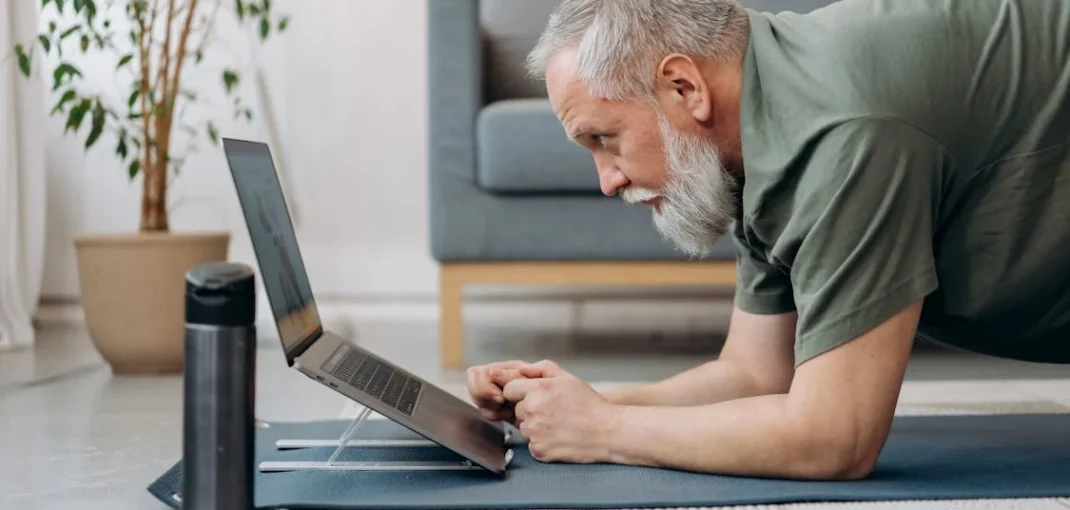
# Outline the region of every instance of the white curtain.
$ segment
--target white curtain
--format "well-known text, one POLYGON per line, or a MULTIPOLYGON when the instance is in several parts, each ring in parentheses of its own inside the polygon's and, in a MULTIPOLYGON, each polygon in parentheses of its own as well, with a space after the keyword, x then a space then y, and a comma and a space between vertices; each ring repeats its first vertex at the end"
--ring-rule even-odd
POLYGON ((42 286, 45 238, 45 197, 44 88, 40 79, 42 54, 38 51, 33 59, 34 71, 32 80, 27 80, 18 70, 14 47, 18 41, 28 46, 34 42, 38 31, 38 0, 0 0, 0 125, 0 351, 31 346, 34 342, 33 316, 36 312, 42 286))

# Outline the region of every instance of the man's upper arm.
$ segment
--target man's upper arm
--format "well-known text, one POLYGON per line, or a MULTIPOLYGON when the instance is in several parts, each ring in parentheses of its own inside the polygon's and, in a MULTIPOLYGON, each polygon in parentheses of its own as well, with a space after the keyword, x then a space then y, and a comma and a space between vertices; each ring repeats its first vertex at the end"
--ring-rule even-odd
POLYGON ((814 152, 815 171, 827 171, 829 178, 814 180, 812 199, 798 205, 803 222, 791 263, 792 287, 799 316, 795 354, 796 370, 789 398, 803 429, 813 443, 841 455, 842 468, 867 473, 886 439, 925 297, 938 287, 933 237, 942 176, 952 163, 944 147, 917 129, 894 121, 870 120, 842 126, 832 131, 814 152))
POLYGON ((847 123, 831 131, 814 151, 809 172, 825 176, 809 180, 796 208, 798 219, 784 246, 790 246, 790 268, 794 302, 799 314, 795 353, 797 365, 839 347, 884 323, 938 288, 933 238, 942 177, 952 163, 944 147, 924 133, 899 121, 866 119, 847 123))

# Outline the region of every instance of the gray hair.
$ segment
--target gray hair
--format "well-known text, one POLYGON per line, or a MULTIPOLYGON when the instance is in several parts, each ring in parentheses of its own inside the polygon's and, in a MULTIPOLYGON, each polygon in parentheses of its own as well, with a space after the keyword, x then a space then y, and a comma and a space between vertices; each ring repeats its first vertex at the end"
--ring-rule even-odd
POLYGON ((528 71, 537 79, 544 79, 548 60, 559 51, 570 49, 576 50, 575 71, 579 79, 586 84, 594 95, 611 99, 650 99, 655 81, 656 67, 663 57, 671 53, 680 53, 691 57, 724 60, 741 57, 746 45, 748 34, 747 13, 736 0, 564 0, 554 10, 545 29, 527 60, 528 71))

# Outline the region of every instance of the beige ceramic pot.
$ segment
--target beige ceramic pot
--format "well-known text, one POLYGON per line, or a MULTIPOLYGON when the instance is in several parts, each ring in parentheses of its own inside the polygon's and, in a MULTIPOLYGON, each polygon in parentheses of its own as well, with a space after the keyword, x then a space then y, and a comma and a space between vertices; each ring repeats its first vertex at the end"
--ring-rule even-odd
POLYGON ((101 235, 80 237, 75 240, 82 303, 89 333, 96 348, 117 374, 179 374, 184 369, 184 306, 185 274, 192 267, 207 262, 227 260, 230 237, 228 233, 173 233, 138 233, 126 235, 101 235))

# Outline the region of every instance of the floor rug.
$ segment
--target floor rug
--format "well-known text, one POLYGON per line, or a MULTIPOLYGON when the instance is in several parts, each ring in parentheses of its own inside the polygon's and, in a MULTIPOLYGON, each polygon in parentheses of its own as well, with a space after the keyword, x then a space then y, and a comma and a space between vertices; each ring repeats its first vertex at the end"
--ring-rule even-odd
MULTIPOLYGON (((520 446, 505 478, 477 471, 403 472, 306 472, 256 473, 255 500, 257 508, 322 509, 395 508, 399 509, 568 508, 649 508, 842 501, 870 501, 1070 497, 1070 414, 1012 414, 1008 415, 925 416, 898 416, 874 473, 867 480, 846 482, 805 482, 708 475, 667 470, 613 465, 576 465, 539 463, 520 446)), ((275 423, 257 431, 257 460, 327 460, 331 447, 277 451, 276 439, 337 439, 347 425, 346 419, 303 423, 275 423)), ((441 448, 418 449, 349 450, 338 460, 451 460, 457 457, 441 448)), ((149 486, 149 492, 173 508, 180 508, 181 466, 178 462, 149 486)), ((401 439, 418 437, 390 421, 372 420, 362 427, 358 436, 371 439, 401 439)))

